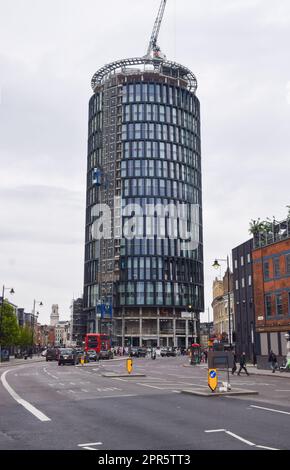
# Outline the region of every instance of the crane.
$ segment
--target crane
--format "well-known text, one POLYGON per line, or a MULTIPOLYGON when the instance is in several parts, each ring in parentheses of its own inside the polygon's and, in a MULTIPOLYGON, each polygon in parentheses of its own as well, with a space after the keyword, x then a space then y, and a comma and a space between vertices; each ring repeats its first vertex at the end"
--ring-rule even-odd
POLYGON ((161 2, 157 16, 154 25, 149 44, 145 58, 151 58, 151 54, 153 51, 153 58, 164 60, 162 59, 166 59, 166 56, 162 53, 160 48, 157 44, 157 41, 165 8, 167 1, 168 0, 161 0, 161 2))

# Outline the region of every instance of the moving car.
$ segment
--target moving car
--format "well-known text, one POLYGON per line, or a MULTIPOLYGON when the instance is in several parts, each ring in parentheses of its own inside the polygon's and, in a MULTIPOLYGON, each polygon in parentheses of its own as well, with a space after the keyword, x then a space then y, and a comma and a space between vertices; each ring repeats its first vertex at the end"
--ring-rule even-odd
POLYGON ((60 348, 59 350, 58 361, 58 365, 70 364, 75 365, 77 362, 77 357, 75 351, 71 348, 60 348))
POLYGON ((46 354, 46 361, 49 361, 58 360, 58 352, 59 352, 58 348, 48 348, 46 354))
POLYGON ((169 347, 163 347, 162 349, 161 347, 160 353, 161 357, 175 357, 177 355, 176 350, 175 348, 169 347))
POLYGON ((131 347, 130 354, 131 357, 146 357, 147 353, 147 348, 139 347, 131 347))
POLYGON ((147 348, 143 347, 139 347, 138 350, 138 357, 146 357, 147 355, 147 348))
POLYGON ((88 350, 86 353, 86 357, 88 361, 96 361, 98 358, 97 354, 95 350, 88 350))
POLYGON ((98 361, 100 359, 113 359, 114 356, 112 351, 110 350, 101 350, 97 355, 98 357, 97 356, 98 361))

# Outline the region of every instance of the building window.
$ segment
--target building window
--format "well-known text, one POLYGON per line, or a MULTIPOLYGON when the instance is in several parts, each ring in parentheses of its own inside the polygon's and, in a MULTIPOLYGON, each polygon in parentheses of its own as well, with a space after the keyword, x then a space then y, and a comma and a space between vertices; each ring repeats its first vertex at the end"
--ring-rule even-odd
POLYGON ((271 295, 266 295, 265 298, 265 304, 266 314, 266 318, 267 318, 271 317, 272 313, 272 308, 271 295))
POLYGON ((290 254, 287 254, 285 257, 285 258, 286 274, 290 274, 290 254))
POLYGON ((283 314, 282 305, 282 294, 277 294, 276 297, 276 313, 277 315, 281 315, 283 314))
POLYGON ((241 266, 245 265, 244 264, 244 258, 245 257, 241 256, 241 266))
POLYGON ((238 280, 236 280, 235 283, 236 290, 238 290, 239 289, 238 280))
POLYGON ((243 289, 245 286, 245 278, 242 278, 241 282, 242 286, 243 289))
POLYGON ((265 262, 264 263, 264 280, 266 281, 270 279, 269 266, 269 262, 267 261, 265 262))
POLYGON ((250 263, 251 261, 251 255, 249 252, 247 255, 247 262, 250 263))
POLYGON ((237 259, 234 260, 234 266, 236 270, 238 267, 237 263, 237 259))
POLYGON ((274 264, 274 276, 276 277, 280 277, 280 258, 274 258, 273 262, 274 264))
POLYGON ((248 277, 248 285, 251 286, 252 284, 252 277, 250 274, 248 277))

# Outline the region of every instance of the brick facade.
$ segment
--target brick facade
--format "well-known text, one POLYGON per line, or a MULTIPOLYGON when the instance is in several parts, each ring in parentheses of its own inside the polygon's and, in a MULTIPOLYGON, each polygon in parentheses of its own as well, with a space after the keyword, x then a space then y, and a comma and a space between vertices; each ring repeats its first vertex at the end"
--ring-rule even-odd
POLYGON ((280 356, 285 355, 286 347, 286 342, 284 336, 290 329, 290 238, 253 250, 252 254, 253 260, 253 276, 256 331, 260 335, 261 347, 261 354, 266 356, 271 348, 280 356))

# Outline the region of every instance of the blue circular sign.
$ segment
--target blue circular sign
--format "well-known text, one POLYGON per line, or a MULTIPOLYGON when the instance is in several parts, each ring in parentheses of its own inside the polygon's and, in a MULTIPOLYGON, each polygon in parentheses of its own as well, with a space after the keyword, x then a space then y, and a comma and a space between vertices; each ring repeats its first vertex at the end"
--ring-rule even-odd
POLYGON ((210 377, 213 378, 217 377, 216 376, 216 372, 215 371, 211 371, 210 373, 210 377))

